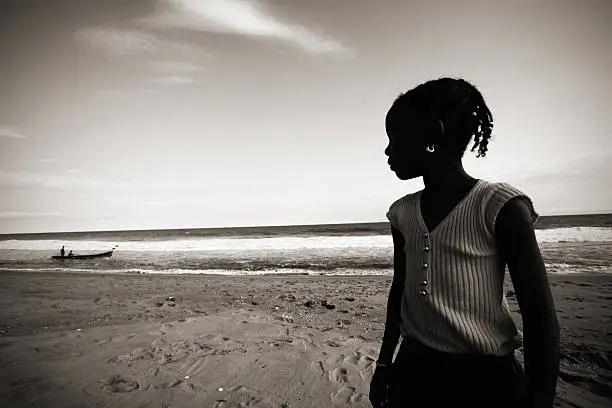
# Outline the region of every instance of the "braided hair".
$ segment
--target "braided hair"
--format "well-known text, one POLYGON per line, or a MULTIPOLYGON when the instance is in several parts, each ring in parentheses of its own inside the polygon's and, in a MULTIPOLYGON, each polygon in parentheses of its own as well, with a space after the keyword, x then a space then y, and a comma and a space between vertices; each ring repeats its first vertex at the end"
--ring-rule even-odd
POLYGON ((463 79, 447 78, 441 78, 426 82, 400 95, 395 101, 387 119, 391 123, 401 121, 402 112, 410 111, 423 113, 431 116, 441 124, 443 135, 452 138, 456 149, 455 153, 462 157, 473 136, 473 144, 470 151, 477 151, 477 157, 485 157, 492 132, 493 124, 492 114, 487 106, 481 93, 476 87, 463 79))

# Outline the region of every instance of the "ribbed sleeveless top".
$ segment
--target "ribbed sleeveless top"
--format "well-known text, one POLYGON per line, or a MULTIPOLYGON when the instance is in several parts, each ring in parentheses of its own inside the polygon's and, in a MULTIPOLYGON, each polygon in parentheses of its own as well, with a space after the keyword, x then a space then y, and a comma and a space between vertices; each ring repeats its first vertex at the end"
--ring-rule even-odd
POLYGON ((406 265, 406 279, 401 305, 401 333, 403 337, 410 337, 433 349, 454 353, 472 353, 502 356, 508 354, 521 345, 521 335, 511 316, 503 288, 506 265, 497 252, 495 237, 495 223, 498 213, 506 202, 515 197, 521 197, 529 207, 534 224, 538 217, 530 198, 519 190, 506 183, 493 183, 480 179, 471 190, 432 231, 428 232, 420 210, 422 190, 405 196, 394 202, 387 213, 387 217, 393 226, 401 232, 405 241, 406 265))

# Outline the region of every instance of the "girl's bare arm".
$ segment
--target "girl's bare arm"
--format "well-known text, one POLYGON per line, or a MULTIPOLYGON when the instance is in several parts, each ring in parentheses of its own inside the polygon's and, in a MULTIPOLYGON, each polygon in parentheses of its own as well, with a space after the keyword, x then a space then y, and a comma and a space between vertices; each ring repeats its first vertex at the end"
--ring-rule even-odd
POLYGON ((393 227, 391 227, 394 246, 394 275, 387 303, 387 314, 384 334, 379 357, 379 362, 389 363, 391 362, 400 337, 400 320, 401 300, 404 288, 406 259, 404 239, 400 231, 393 227))
POLYGON ((526 389, 529 407, 553 407, 559 370, 560 347, 559 343, 560 331, 553 300, 544 264, 536 238, 529 209, 523 200, 515 198, 508 201, 500 211, 495 224, 495 235, 498 247, 507 265, 512 279, 523 321, 525 368, 526 389))

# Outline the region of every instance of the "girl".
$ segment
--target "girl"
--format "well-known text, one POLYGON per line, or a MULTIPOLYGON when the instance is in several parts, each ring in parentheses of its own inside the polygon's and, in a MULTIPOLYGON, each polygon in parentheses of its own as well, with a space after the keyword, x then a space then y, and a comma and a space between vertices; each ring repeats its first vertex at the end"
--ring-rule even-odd
POLYGON ((469 406, 474 407, 553 407, 559 364, 559 329, 545 268, 534 233, 533 224, 538 216, 529 197, 510 185, 475 179, 464 171, 461 159, 471 139, 478 157, 485 156, 493 125, 492 116, 481 94, 474 86, 462 79, 443 78, 427 82, 398 97, 387 114, 386 125, 389 143, 385 151, 392 171, 403 181, 423 176, 425 189, 405 196, 392 204, 388 213, 394 244, 394 276, 389 295, 385 330, 377 365, 370 387, 370 399, 374 408, 469 406), (506 264, 511 276, 522 316, 524 340, 512 320, 503 290, 506 264), (525 367, 516 360, 515 351, 522 343, 524 348, 525 367), (396 359, 392 360, 400 335, 402 340, 396 359))

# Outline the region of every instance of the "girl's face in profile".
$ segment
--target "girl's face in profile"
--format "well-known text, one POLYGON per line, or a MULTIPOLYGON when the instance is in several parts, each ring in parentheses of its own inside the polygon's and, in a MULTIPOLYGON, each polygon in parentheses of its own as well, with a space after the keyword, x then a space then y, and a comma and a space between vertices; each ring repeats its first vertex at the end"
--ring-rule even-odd
POLYGON ((386 124, 386 131, 389 138, 389 143, 384 152, 388 157, 388 163, 392 171, 402 180, 407 180, 419 177, 423 175, 426 162, 430 161, 427 153, 425 149, 428 143, 427 138, 429 134, 426 124, 422 117, 417 114, 402 115, 399 119, 396 112, 395 117, 391 122, 388 114, 386 124), (399 121, 401 121, 401 125, 397 126, 399 121))

